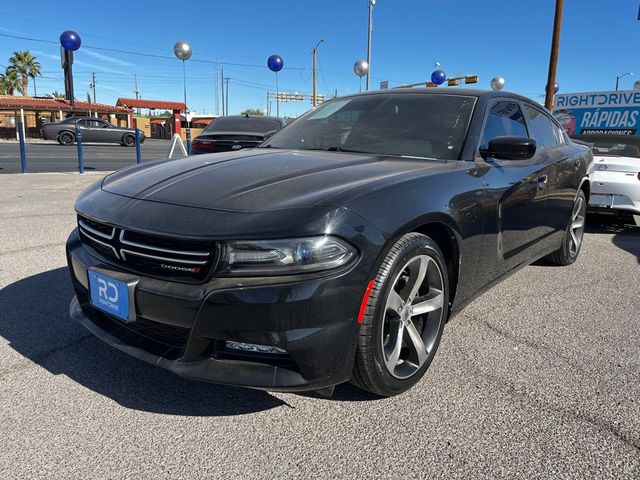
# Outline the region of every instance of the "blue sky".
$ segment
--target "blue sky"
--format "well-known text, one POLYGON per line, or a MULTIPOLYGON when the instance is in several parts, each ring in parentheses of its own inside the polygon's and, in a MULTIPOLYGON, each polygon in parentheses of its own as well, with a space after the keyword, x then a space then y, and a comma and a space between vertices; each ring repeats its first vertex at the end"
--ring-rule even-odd
MULTIPOLYGON (((31 37, 56 43, 33 42, 0 36, 0 65, 4 66, 13 50, 30 49, 42 63, 44 78, 38 79, 38 93, 64 90, 57 42, 60 33, 67 28, 77 31, 84 41, 74 63, 76 97, 85 99, 93 71, 97 75, 97 102, 113 104, 118 97, 134 97, 134 74, 138 75, 138 87, 144 99, 182 100, 182 73, 179 59, 157 58, 88 48, 96 47, 173 57, 172 45, 181 38, 193 45, 193 59, 187 62, 188 103, 191 109, 209 113, 215 112, 215 64, 195 61, 219 62, 230 82, 229 113, 237 113, 246 108, 266 108, 266 92, 275 90, 275 76, 266 67, 266 58, 276 52, 284 58, 285 68, 279 75, 280 90, 311 93, 311 51, 320 38, 325 40, 318 50, 319 69, 318 92, 346 94, 358 91, 359 81, 352 71, 354 60, 366 57, 367 0, 271 0, 248 0, 196 2, 126 2, 116 1, 75 3, 82 8, 61 8, 51 1, 29 1, 29 8, 0 6, 0 34, 31 37)), ((392 86, 427 80, 437 60, 448 75, 479 74, 481 88, 488 88, 490 79, 498 74, 506 78, 506 89, 540 100, 546 80, 555 0, 459 0, 450 2, 427 0, 378 0, 374 10, 372 86, 376 88, 381 80, 389 80, 392 86)), ((566 0, 558 76, 561 92, 613 90, 616 75, 631 71, 638 75, 621 79, 621 88, 630 88, 640 77, 640 58, 635 51, 640 42, 639 0, 566 0)), ((307 102, 281 104, 281 114, 296 115, 311 107, 307 102)))

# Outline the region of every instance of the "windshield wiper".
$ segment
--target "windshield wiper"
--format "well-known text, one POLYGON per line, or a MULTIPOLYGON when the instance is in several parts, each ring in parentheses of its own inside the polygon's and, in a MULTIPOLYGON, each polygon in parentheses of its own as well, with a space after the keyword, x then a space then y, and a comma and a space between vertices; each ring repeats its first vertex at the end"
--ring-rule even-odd
POLYGON ((357 153, 370 154, 370 152, 359 151, 359 150, 346 149, 342 147, 337 146, 333 146, 326 149, 328 151, 344 152, 353 153, 357 153))

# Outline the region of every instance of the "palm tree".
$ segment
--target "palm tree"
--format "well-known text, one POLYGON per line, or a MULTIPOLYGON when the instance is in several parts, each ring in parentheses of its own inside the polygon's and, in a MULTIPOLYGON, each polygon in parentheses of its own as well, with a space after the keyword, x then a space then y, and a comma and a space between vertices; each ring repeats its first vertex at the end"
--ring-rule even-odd
POLYGON ((58 99, 63 99, 65 98, 65 94, 57 91, 57 90, 53 92, 52 91, 51 95, 53 98, 58 99))
POLYGON ((21 78, 22 87, 21 92, 24 95, 28 95, 28 83, 29 77, 33 78, 35 82, 35 77, 41 75, 41 65, 31 53, 27 50, 23 51, 16 51, 9 60, 9 66, 7 70, 15 71, 21 78))
POLYGON ((14 70, 7 68, 4 74, 0 74, 0 94, 14 95, 15 92, 23 93, 23 84, 18 75, 14 70))

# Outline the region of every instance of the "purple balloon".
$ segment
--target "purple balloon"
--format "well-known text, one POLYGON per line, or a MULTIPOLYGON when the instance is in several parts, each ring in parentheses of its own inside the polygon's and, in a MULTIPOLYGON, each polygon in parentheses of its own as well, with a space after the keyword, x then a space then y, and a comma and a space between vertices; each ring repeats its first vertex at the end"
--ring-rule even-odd
POLYGON ((278 55, 272 55, 268 58, 267 62, 267 66, 271 71, 276 73, 282 70, 284 63, 282 57, 278 55))
POLYGON ((72 51, 76 51, 80 48, 81 44, 81 39, 79 35, 74 31, 67 30, 63 32, 60 36, 60 44, 67 50, 72 51))
POLYGON ((438 69, 438 70, 433 71, 431 75, 431 82, 437 85, 440 85, 445 82, 446 78, 446 73, 443 71, 438 69))

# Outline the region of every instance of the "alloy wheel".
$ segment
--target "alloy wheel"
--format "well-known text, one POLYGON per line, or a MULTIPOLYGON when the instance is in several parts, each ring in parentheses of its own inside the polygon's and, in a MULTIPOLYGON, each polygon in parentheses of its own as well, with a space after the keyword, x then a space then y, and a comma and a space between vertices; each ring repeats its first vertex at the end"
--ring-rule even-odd
POLYGON ((406 379, 414 375, 428 360, 437 339, 443 316, 443 307, 445 299, 443 275, 436 261, 428 255, 418 255, 407 261, 394 280, 387 296, 382 327, 383 331, 381 336, 383 356, 387 369, 391 375, 399 379, 406 379))
POLYGON ((571 223, 569 228, 570 238, 569 248, 571 257, 578 254, 582 241, 584 232, 585 220, 585 202, 583 197, 580 195, 574 205, 571 218, 571 223))

